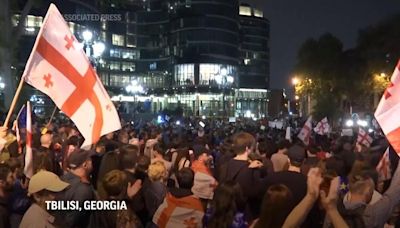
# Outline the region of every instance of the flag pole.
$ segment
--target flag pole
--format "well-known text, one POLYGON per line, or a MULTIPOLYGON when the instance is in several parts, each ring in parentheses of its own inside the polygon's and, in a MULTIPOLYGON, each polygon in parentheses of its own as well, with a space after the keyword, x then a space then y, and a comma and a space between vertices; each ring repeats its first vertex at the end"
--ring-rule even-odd
POLYGON ((24 83, 24 79, 21 77, 18 87, 14 96, 9 110, 5 121, 3 125, 3 127, 7 127, 9 122, 14 109, 19 96, 22 89, 24 83))
POLYGON ((55 106, 51 116, 46 126, 46 128, 49 127, 49 126, 51 123, 57 109, 57 106, 55 106))

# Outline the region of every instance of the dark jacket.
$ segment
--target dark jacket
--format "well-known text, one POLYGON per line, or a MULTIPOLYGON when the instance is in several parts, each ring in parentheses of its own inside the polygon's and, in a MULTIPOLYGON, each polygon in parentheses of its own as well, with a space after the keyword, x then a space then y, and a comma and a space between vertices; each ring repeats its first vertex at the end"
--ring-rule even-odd
POLYGON ((2 198, 0 198, 0 228, 6 228, 10 227, 9 214, 8 208, 7 207, 7 203, 6 199, 2 198))
POLYGON ((97 210, 92 212, 90 217, 90 221, 88 227, 89 228, 116 228, 121 227, 138 228, 143 227, 139 219, 129 206, 128 205, 128 210, 97 210))
POLYGON ((79 201, 82 211, 63 211, 66 224, 70 227, 87 227, 89 221, 90 215, 90 211, 85 211, 83 206, 83 202, 89 200, 95 200, 95 194, 91 185, 87 183, 82 182, 78 176, 76 176, 70 172, 69 172, 60 178, 71 185, 67 187, 67 188, 62 196, 62 200, 69 201, 79 201))
POLYGON ((265 180, 261 177, 259 169, 254 169, 248 168, 250 162, 232 159, 223 165, 220 170, 220 182, 233 181, 237 182, 241 187, 243 193, 247 200, 246 211, 246 217, 249 221, 256 218, 258 216, 260 209, 260 203, 262 200, 264 194, 262 188, 265 184, 265 180))
POLYGON ((156 181, 157 182, 146 181, 146 182, 143 187, 144 199, 149 218, 152 218, 154 214, 158 208, 162 203, 165 197, 167 192, 167 188, 166 187, 162 182, 156 181))

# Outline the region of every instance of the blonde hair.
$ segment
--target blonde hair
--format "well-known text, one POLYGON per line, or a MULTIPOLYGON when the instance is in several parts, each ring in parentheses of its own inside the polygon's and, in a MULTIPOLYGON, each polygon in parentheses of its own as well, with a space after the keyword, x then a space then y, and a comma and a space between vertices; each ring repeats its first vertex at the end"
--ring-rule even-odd
POLYGON ((162 161, 156 161, 150 165, 148 169, 148 173, 149 179, 153 182, 161 180, 165 178, 167 173, 166 167, 162 161))

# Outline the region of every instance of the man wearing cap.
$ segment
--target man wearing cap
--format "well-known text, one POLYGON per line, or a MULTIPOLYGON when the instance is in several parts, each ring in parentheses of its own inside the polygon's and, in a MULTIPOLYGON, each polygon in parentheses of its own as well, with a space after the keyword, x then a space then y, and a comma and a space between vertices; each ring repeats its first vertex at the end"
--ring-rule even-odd
POLYGON ((34 202, 25 214, 23 218, 19 227, 22 228, 32 228, 55 227, 56 221, 55 217, 50 214, 47 209, 46 201, 50 201, 55 200, 55 194, 64 190, 69 184, 60 180, 60 178, 56 175, 54 173, 42 170, 37 173, 33 175, 30 181, 28 189, 28 194, 32 196, 34 202))
MULTIPOLYGON (((83 202, 89 200, 95 200, 95 194, 92 186, 90 183, 90 174, 92 171, 92 162, 91 157, 93 154, 93 152, 80 149, 74 150, 67 159, 69 169, 68 173, 64 175, 61 179, 70 184, 70 185, 66 190, 62 198, 63 200, 68 201, 80 201, 80 207, 83 208, 83 202)), ((65 220, 68 227, 87 227, 89 221, 90 213, 89 211, 77 211, 74 210, 65 212, 65 220)))
POLYGON ((293 198, 290 201, 292 209, 303 199, 307 191, 307 178, 301 172, 301 167, 305 158, 306 153, 304 148, 298 145, 293 145, 295 146, 290 147, 288 151, 288 155, 289 169, 285 171, 277 172, 272 174, 267 177, 267 184, 266 189, 271 186, 277 184, 283 184, 287 186, 291 190, 293 198))

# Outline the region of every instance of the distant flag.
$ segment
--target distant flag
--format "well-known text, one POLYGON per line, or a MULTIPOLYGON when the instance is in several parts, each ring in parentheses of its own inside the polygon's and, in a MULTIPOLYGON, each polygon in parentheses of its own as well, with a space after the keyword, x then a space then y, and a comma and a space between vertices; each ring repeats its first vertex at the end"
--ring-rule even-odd
POLYGON ((47 95, 53 100, 57 107, 73 121, 82 135, 86 139, 81 147, 87 147, 97 142, 101 136, 120 129, 121 125, 119 117, 114 105, 86 55, 64 19, 54 4, 51 4, 46 15, 23 73, 23 77, 26 82, 47 95))
POLYGON ((373 138, 370 136, 369 135, 364 129, 360 128, 359 127, 359 131, 357 139, 357 143, 361 145, 363 145, 367 147, 370 147, 373 141, 373 138))
POLYGON ((314 133, 315 132, 320 135, 324 135, 329 133, 330 129, 329 122, 328 124, 328 120, 326 117, 324 118, 319 122, 318 123, 314 129, 314 133))
POLYGON ((286 134, 285 139, 289 141, 292 141, 291 136, 291 127, 287 127, 286 130, 286 134))
POLYGON ((305 123, 298 136, 298 137, 305 145, 309 145, 310 135, 311 137, 312 125, 312 116, 310 116, 305 123))
POLYGON ((13 126, 13 130, 14 130, 16 134, 16 138, 18 146, 18 153, 21 154, 22 152, 22 146, 20 130, 20 126, 24 126, 26 129, 26 107, 25 104, 24 104, 19 111, 13 126), (20 123, 20 120, 24 120, 25 122, 25 123, 20 123), (20 118, 22 114, 23 117, 24 115, 24 118, 20 118))
POLYGON ((398 155, 400 154, 400 117, 399 119, 400 110, 400 60, 396 67, 392 76, 391 81, 388 86, 382 97, 380 102, 375 112, 375 117, 381 128, 385 134, 388 140, 398 155))
POLYGON ((31 110, 31 106, 29 101, 28 100, 26 107, 26 141, 25 154, 24 173, 26 177, 31 178, 33 175, 33 163, 32 144, 32 127, 31 110))
POLYGON ((384 181, 391 179, 391 168, 389 156, 389 147, 388 147, 382 157, 376 168, 377 171, 379 176, 379 180, 384 181))

